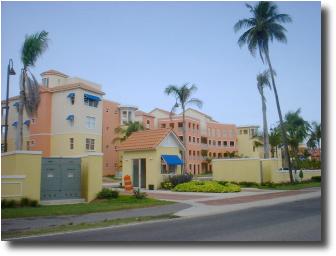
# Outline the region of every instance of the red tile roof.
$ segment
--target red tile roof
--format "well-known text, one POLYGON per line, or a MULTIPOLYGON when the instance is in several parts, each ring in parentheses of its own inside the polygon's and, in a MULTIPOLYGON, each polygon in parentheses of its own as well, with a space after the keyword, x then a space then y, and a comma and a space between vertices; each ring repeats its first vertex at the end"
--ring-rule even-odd
POLYGON ((126 151, 147 150, 152 150, 156 148, 167 136, 169 133, 174 132, 170 129, 162 128, 161 129, 157 129, 141 131, 132 133, 130 137, 128 138, 118 146, 117 147, 117 151, 126 151))

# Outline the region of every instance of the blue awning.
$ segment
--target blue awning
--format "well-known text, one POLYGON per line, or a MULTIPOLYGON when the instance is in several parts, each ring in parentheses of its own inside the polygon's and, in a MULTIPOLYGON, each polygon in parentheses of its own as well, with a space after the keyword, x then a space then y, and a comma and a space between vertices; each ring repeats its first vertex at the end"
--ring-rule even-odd
POLYGON ((84 98, 90 100, 97 101, 101 101, 101 99, 97 96, 92 95, 88 94, 84 94, 84 98))
POLYGON ((17 127, 18 123, 16 120, 15 122, 13 122, 12 126, 17 127))
POLYGON ((75 93, 69 93, 67 97, 72 98, 76 97, 75 96, 75 93))
POLYGON ((162 159, 164 160, 167 165, 183 165, 183 161, 181 160, 179 156, 175 155, 161 155, 162 159))
POLYGON ((69 115, 66 119, 66 120, 73 121, 74 121, 74 115, 69 115))
POLYGON ((23 123, 28 126, 30 125, 30 120, 27 120, 23 123))

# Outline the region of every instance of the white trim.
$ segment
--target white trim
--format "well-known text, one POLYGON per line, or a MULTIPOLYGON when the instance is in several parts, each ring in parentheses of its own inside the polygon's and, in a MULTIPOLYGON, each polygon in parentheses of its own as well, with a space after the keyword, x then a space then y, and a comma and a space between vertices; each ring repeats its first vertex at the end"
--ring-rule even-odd
POLYGON ((90 156, 103 156, 104 154, 105 153, 97 152, 89 152, 86 154, 80 155, 66 156, 62 156, 56 155, 45 157, 48 158, 80 158, 90 156))
POLYGON ((26 175, 3 175, 2 174, 1 179, 25 179, 26 177, 26 175))
POLYGON ((7 153, 2 153, 1 156, 5 156, 19 154, 37 155, 42 155, 42 151, 36 151, 20 150, 15 150, 17 151, 5 152, 7 153))
POLYGON ((1 195, 1 197, 18 197, 23 196, 23 183, 21 182, 5 182, 1 181, 1 184, 19 184, 20 186, 20 194, 16 195, 1 195))
POLYGON ((272 161, 276 160, 277 160, 277 161, 281 159, 277 158, 270 158, 266 159, 262 158, 259 160, 266 161, 274 160, 272 161))
POLYGON ((185 151, 187 150, 183 144, 175 133, 176 132, 171 131, 166 135, 168 136, 165 136, 156 148, 160 146, 161 146, 162 142, 171 134, 173 135, 173 138, 174 136, 176 141, 181 147, 181 148, 185 150, 185 151))

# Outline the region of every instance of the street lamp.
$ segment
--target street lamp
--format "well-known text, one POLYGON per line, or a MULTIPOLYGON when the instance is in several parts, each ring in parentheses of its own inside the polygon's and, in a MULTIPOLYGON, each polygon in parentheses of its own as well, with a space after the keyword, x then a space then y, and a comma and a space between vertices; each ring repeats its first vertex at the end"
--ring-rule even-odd
POLYGON ((14 69, 13 68, 13 63, 12 59, 9 59, 9 61, 7 71, 7 83, 6 100, 6 105, 5 110, 6 108, 5 117, 5 126, 4 124, 5 130, 4 147, 4 152, 7 152, 8 146, 7 138, 8 134, 8 114, 9 106, 8 108, 9 102, 9 81, 10 75, 14 75, 16 74, 14 69))

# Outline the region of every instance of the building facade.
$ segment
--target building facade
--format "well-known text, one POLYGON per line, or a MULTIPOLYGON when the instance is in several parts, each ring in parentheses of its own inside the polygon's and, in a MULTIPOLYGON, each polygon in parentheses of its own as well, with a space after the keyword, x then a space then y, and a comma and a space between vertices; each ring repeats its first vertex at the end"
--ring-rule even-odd
MULTIPOLYGON (((100 86, 94 83, 75 77, 70 77, 60 72, 52 70, 41 73, 42 80, 42 84, 40 88, 40 97, 41 99, 36 117, 30 118, 24 113, 23 141, 24 139, 23 150, 31 150, 42 151, 44 157, 53 156, 77 156, 82 155, 88 152, 102 152, 102 124, 103 112, 102 99, 103 93, 100 86)), ((15 142, 17 130, 18 114, 18 106, 19 97, 16 96, 9 99, 8 146, 8 151, 15 151, 15 142)), ((2 101, 2 145, 4 138, 4 115, 5 101, 2 101)))

